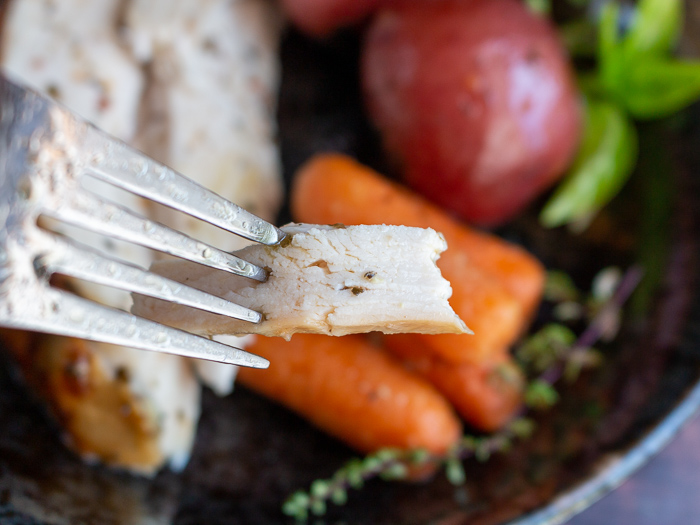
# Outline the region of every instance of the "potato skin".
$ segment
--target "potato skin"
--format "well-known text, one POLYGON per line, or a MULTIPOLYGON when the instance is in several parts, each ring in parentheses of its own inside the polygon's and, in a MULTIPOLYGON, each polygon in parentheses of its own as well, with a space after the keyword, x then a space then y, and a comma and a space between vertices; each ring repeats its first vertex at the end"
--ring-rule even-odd
POLYGON ((575 152, 579 137, 581 120, 579 99, 570 65, 553 29, 547 21, 532 14, 517 0, 403 0, 388 3, 378 11, 367 33, 362 58, 363 89, 369 113, 383 135, 385 146, 402 165, 406 182, 424 195, 470 222, 488 226, 498 225, 511 218, 562 175, 575 152))

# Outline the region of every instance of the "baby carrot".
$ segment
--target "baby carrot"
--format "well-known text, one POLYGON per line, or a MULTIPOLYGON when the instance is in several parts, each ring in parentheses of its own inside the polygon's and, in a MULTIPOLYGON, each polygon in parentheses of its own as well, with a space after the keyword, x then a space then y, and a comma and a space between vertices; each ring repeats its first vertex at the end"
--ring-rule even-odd
POLYGON ((511 419, 521 407, 524 382, 520 369, 515 365, 507 352, 496 353, 488 361, 476 364, 469 363, 453 364, 440 359, 430 352, 414 334, 398 334, 384 337, 384 346, 410 370, 415 372, 427 379, 435 388, 445 396, 462 418, 478 429, 489 432, 499 429, 511 419))
POLYGON ((410 190, 389 180, 349 157, 338 154, 322 154, 313 158, 301 167, 295 178, 291 199, 292 212, 296 220, 307 222, 358 224, 380 223, 421 227, 430 227, 444 234, 450 248, 441 258, 441 268, 451 256, 458 251, 486 275, 502 283, 506 289, 516 296, 527 312, 535 308, 539 302, 544 281, 543 267, 537 259, 518 246, 504 241, 496 236, 477 230, 457 221, 444 211, 410 190))
POLYGON ((302 167, 296 177, 291 196, 292 211, 295 219, 303 222, 359 224, 382 223, 434 228, 444 234, 449 245, 437 263, 443 274, 452 283, 453 293, 450 302, 456 312, 474 332, 473 336, 438 335, 421 337, 425 344, 447 361, 477 363, 488 360, 491 353, 505 349, 520 335, 541 295, 544 273, 539 262, 525 251, 494 236, 476 231, 458 222, 411 191, 391 182, 349 158, 341 155, 319 155, 302 167))
POLYGON ((437 454, 445 453, 461 436, 461 425, 449 404, 432 386, 416 375, 407 371, 397 362, 362 336, 331 337, 296 333, 289 342, 274 338, 259 337, 247 350, 271 360, 270 368, 266 370, 242 368, 238 371, 238 382, 284 405, 302 415, 320 428, 362 452, 371 452, 384 447, 407 449, 422 448, 437 454))

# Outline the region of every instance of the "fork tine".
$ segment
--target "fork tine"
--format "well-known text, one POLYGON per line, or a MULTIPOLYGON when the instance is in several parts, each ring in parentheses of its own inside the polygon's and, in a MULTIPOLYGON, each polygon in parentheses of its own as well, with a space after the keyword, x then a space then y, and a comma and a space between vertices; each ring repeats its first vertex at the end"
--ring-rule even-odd
POLYGON ((37 286, 35 302, 26 302, 27 307, 22 311, 14 311, 12 316, 4 326, 28 330, 39 331, 92 340, 119 345, 256 368, 267 368, 270 362, 263 358, 236 348, 150 321, 119 310, 109 308, 66 292, 46 286, 37 286))
POLYGON ((280 242, 286 235, 278 228, 169 168, 157 162, 96 128, 89 126, 85 136, 85 149, 94 153, 88 162, 90 174, 109 183, 198 218, 253 241, 270 245, 280 242))
POLYGON ((142 269, 101 255, 91 250, 49 234, 45 234, 41 244, 46 247, 46 253, 35 261, 35 266, 38 272, 46 274, 59 273, 140 294, 149 296, 254 323, 260 322, 262 314, 237 304, 165 278, 142 269))
POLYGON ((64 200, 48 201, 43 204, 42 212, 54 218, 98 233, 117 238, 205 265, 261 281, 267 280, 267 272, 263 269, 228 253, 196 240, 177 231, 142 217, 127 209, 101 199, 86 191, 78 189, 70 192, 64 200))

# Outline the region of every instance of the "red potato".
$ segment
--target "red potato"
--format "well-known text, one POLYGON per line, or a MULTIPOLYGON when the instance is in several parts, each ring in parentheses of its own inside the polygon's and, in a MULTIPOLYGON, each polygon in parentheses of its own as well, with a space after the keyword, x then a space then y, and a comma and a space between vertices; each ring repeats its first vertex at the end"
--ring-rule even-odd
POLYGON ((553 29, 547 21, 532 14, 517 0, 404 0, 389 3, 377 12, 366 37, 362 60, 363 89, 370 115, 381 132, 386 147, 402 165, 406 182, 431 200, 456 213, 469 222, 490 226, 500 224, 511 218, 562 175, 576 150, 581 122, 580 108, 571 67, 553 29))
POLYGON ((377 7, 379 0, 283 0, 282 4, 290 20, 301 30, 310 35, 320 37, 327 36, 340 27, 351 25, 363 19, 377 7))

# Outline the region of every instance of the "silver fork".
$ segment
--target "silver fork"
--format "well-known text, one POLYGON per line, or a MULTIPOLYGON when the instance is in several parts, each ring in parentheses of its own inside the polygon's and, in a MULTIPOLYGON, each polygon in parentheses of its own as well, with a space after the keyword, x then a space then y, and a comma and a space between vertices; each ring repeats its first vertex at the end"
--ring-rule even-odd
POLYGON ((80 297, 50 285, 49 278, 54 273, 70 276, 256 323, 262 319, 259 313, 156 275, 136 266, 111 258, 38 226, 39 216, 45 216, 114 238, 134 243, 225 271, 263 281, 268 277, 265 270, 100 198, 84 189, 80 181, 89 176, 186 213, 253 241, 271 245, 283 240, 284 232, 119 141, 75 116, 64 107, 0 74, 0 266, 0 326, 57 334, 258 368, 268 367, 268 361, 239 349, 152 322, 80 297))

